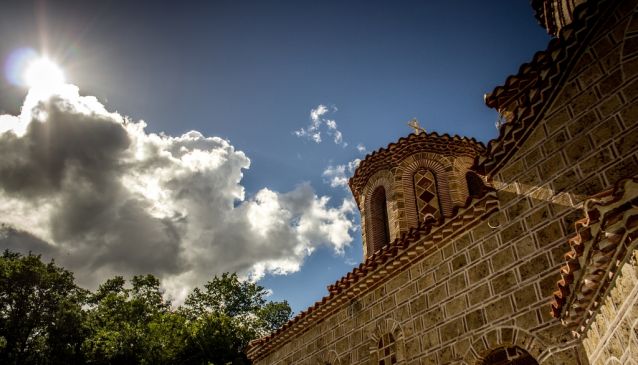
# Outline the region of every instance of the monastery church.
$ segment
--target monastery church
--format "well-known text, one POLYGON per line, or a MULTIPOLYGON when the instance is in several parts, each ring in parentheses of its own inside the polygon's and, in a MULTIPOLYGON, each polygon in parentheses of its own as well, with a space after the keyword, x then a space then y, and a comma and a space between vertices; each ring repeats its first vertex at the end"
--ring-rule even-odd
POLYGON ((547 47, 485 97, 486 106, 497 110, 502 119, 498 137, 485 145, 471 138, 416 132, 372 153, 361 162, 349 183, 361 214, 364 254, 363 263, 328 287, 328 294, 269 336, 251 342, 246 352, 254 364, 408 365, 443 364, 638 364, 638 0, 531 0, 531 6, 539 23, 553 36, 547 47))

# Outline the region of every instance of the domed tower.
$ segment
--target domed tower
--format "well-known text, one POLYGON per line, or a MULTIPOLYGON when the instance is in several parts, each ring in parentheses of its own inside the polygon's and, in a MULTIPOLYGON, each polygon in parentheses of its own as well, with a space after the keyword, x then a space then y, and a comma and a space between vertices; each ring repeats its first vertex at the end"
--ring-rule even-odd
POLYGON ((364 253, 364 257, 369 257, 376 251, 413 227, 417 227, 421 223, 434 224, 452 216, 456 206, 463 206, 470 196, 480 195, 484 185, 484 179, 471 169, 476 156, 484 151, 484 145, 473 139, 424 132, 411 134, 388 146, 370 154, 359 164, 349 184, 360 211, 364 253))
POLYGON ((574 11, 578 5, 586 2, 588 0, 532 0, 531 4, 535 12, 536 20, 546 29, 548 33, 554 36, 557 36, 561 29, 573 21, 574 11))

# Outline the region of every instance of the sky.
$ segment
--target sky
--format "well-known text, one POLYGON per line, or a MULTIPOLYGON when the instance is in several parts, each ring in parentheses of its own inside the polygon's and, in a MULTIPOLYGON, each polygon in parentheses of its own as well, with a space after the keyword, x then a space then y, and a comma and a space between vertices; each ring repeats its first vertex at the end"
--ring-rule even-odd
POLYGON ((416 117, 426 130, 473 137, 484 142, 496 137, 496 112, 483 105, 483 97, 546 46, 550 38, 537 23, 527 0, 461 1, 192 1, 56 1, 0 0, 0 59, 3 67, 0 87, 0 248, 41 253, 75 272, 78 283, 91 289, 110 276, 152 273, 160 277, 169 295, 179 302, 188 290, 225 271, 236 271, 271 290, 273 300, 287 299, 297 313, 327 294, 326 288, 363 260, 358 211, 346 184, 359 158, 410 133, 407 121, 416 117), (46 55, 61 67, 68 83, 47 94, 30 89, 20 80, 25 67, 15 60, 26 54, 46 55))

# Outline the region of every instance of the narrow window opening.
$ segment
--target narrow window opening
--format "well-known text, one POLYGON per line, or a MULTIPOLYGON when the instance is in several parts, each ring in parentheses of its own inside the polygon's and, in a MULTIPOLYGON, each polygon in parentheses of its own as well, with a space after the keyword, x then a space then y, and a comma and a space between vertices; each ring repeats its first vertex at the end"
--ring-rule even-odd
POLYGON ((376 188, 371 197, 371 205, 370 220, 372 231, 371 243, 372 253, 378 250, 388 243, 390 238, 386 194, 385 189, 381 186, 376 188))

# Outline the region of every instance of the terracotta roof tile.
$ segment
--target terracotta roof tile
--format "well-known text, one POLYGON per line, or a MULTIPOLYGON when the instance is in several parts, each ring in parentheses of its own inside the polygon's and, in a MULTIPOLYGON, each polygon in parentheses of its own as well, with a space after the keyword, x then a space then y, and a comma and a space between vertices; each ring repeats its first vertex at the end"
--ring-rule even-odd
POLYGON ((361 293, 379 284, 380 271, 384 271, 383 276, 390 275, 413 260, 430 253, 439 248, 438 242, 446 242, 454 236, 465 231, 473 225, 488 217, 492 213, 497 210, 498 202, 495 191, 491 189, 485 191, 482 196, 468 198, 464 206, 455 207, 453 216, 442 221, 432 222, 424 222, 375 252, 360 265, 328 287, 329 294, 304 311, 298 314, 281 328, 267 336, 253 341, 249 345, 247 352, 252 361, 264 357, 273 349, 281 345, 292 336, 297 336, 307 328, 311 322, 315 322, 337 309, 361 293))
POLYGON ((446 155, 457 156, 467 156, 474 158, 485 151, 485 146, 480 142, 473 138, 461 137, 457 135, 451 136, 447 134, 440 135, 436 132, 411 134, 406 137, 402 137, 396 142, 391 143, 385 148, 381 148, 367 155, 360 163, 355 172, 353 177, 349 180, 349 185, 355 197, 359 196, 368 179, 375 173, 383 169, 388 169, 399 164, 403 160, 410 155, 418 152, 429 151, 446 155))
POLYGON ((544 109, 550 106, 552 99, 556 97, 560 85, 566 77, 576 55, 589 37, 595 33, 595 26, 602 12, 612 11, 614 6, 607 6, 610 1, 602 0, 600 1, 588 1, 576 8, 573 22, 561 30, 558 37, 551 40, 546 50, 536 53, 531 62, 521 65, 517 74, 509 76, 506 80, 504 85, 496 87, 493 91, 485 95, 485 101, 486 105, 497 110, 505 115, 507 120, 499 129, 499 136, 488 143, 486 152, 477 159, 476 170, 485 175, 493 173, 497 168, 507 161, 522 143, 532 130, 531 126, 537 122, 544 109))
POLYGON ((591 322, 591 318, 608 293, 623 263, 636 247, 635 240, 638 236, 638 175, 619 181, 616 187, 591 198, 584 203, 584 217, 575 223, 576 235, 568 240, 571 250, 565 254, 565 265, 560 268, 561 279, 557 283, 558 290, 554 294, 551 312, 555 318, 560 318, 565 325, 571 327, 576 335, 583 333, 591 322))

